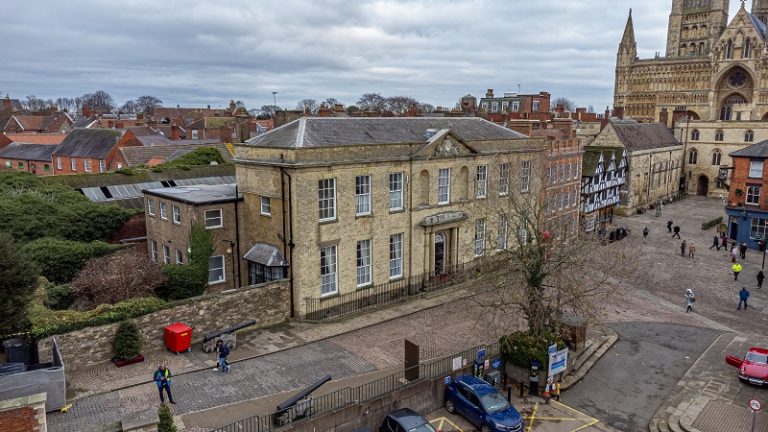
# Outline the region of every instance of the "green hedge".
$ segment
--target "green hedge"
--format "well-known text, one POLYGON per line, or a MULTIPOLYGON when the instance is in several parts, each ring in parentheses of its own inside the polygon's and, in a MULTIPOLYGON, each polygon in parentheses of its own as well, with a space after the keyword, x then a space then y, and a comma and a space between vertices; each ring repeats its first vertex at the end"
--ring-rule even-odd
POLYGON ((35 304, 30 307, 29 314, 33 335, 39 338, 60 334, 88 327, 104 325, 137 317, 165 309, 171 305, 164 300, 154 297, 127 300, 111 305, 101 305, 90 311, 80 311, 66 310, 54 311, 41 304, 35 304))
MULTIPOLYGON (((537 342, 528 331, 520 331, 501 337, 500 340, 501 354, 505 360, 517 366, 525 368, 530 367, 530 359, 536 359, 541 362, 542 368, 546 369, 548 362, 547 343, 537 342)), ((549 340, 555 340, 559 350, 565 346, 564 342, 558 338, 553 334, 549 340)))
POLYGON ((72 280, 85 265, 88 260, 92 258, 104 256, 123 248, 124 246, 97 241, 86 243, 75 241, 46 237, 29 242, 22 247, 21 252, 26 258, 37 263, 42 275, 50 281, 57 283, 66 283, 72 280))
POLYGON ((716 226, 722 223, 723 219, 722 215, 719 217, 702 223, 701 228, 703 230, 705 230, 714 226, 716 226))

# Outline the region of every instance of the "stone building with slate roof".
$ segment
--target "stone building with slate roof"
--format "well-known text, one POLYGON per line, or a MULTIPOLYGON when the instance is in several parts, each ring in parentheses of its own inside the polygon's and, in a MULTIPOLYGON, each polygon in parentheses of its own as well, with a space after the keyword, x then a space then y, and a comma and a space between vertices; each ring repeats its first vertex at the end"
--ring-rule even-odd
POLYGON ((658 204, 660 200, 667 201, 679 193, 682 168, 683 145, 678 142, 666 125, 659 123, 642 123, 626 120, 611 120, 586 149, 590 147, 616 147, 626 152, 628 170, 619 205, 616 210, 618 214, 631 214, 640 209, 645 210, 658 204))
POLYGON ((267 244, 283 255, 293 287, 292 301, 295 314, 304 317, 311 303, 321 309, 346 301, 347 296, 363 297, 388 284, 413 278, 441 278, 496 250, 515 246, 522 233, 510 204, 509 194, 540 200, 543 163, 547 153, 543 139, 533 139, 479 118, 322 118, 304 117, 236 146, 235 158, 239 191, 243 194, 243 223, 240 240, 242 252, 258 244, 267 244))

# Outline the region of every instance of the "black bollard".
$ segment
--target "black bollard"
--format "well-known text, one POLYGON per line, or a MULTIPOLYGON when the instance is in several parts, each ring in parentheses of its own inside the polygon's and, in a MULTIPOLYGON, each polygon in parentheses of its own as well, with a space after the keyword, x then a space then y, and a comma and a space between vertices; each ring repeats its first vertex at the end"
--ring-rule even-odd
MULTIPOLYGON (((521 379, 519 383, 520 391, 520 398, 524 398, 524 381, 521 379)), ((509 398, 511 403, 511 387, 510 389, 510 393, 509 398)))

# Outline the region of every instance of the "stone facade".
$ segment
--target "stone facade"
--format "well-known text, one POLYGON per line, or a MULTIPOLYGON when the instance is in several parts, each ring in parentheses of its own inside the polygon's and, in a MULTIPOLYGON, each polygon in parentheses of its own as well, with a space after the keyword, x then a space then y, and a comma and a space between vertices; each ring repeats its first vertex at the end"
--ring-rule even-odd
POLYGON ((152 189, 144 191, 147 234, 147 248, 150 258, 157 263, 166 264, 186 264, 189 260, 189 236, 192 225, 196 223, 203 225, 212 234, 214 250, 212 257, 223 261, 222 280, 209 283, 208 292, 216 292, 248 285, 247 273, 243 276, 243 269, 247 269, 247 264, 238 250, 237 231, 240 222, 237 217, 239 200, 235 198, 235 189, 233 185, 223 185, 211 186, 201 185, 187 188, 166 188, 152 189), (207 202, 187 201, 185 190, 189 190, 195 193, 219 188, 231 189, 231 194, 226 197, 209 197, 207 202), (221 214, 220 219, 214 219, 209 216, 221 214))
POLYGON ((768 77, 761 72, 768 52, 761 48, 766 42, 765 25, 757 16, 748 12, 742 7, 727 26, 728 1, 715 0, 700 7, 687 6, 682 3, 701 0, 674 0, 670 19, 666 57, 638 59, 631 11, 617 54, 614 107, 625 115, 643 121, 664 121, 670 126, 681 118, 690 117, 696 120, 761 120, 768 112, 768 77))
POLYGON ((729 177, 734 168, 730 153, 737 151, 758 142, 768 139, 768 130, 763 122, 748 121, 700 121, 681 121, 676 124, 675 133, 678 140, 683 143, 685 147, 684 174, 686 178, 686 189, 689 193, 703 196, 724 197, 728 195, 729 177))
MULTIPOLYGON (((480 119, 441 119, 436 122, 463 124, 492 132, 494 136, 488 139, 464 139, 460 130, 442 129, 427 137, 432 119, 326 119, 306 118, 285 126, 296 129, 288 136, 287 130, 279 128, 236 148, 238 186, 244 197, 244 223, 241 236, 242 244, 267 243, 277 246, 289 261, 294 290, 294 304, 297 315, 304 315, 304 298, 328 298, 356 292, 361 289, 415 276, 448 272, 498 247, 499 214, 507 213, 507 233, 503 243, 514 241, 516 220, 509 206, 508 193, 539 198, 544 145, 541 139, 530 139, 480 119), (371 135, 378 133, 379 142, 337 145, 294 145, 302 134, 346 139, 345 133, 358 134, 358 125, 371 135), (419 128, 420 139, 398 143, 379 128, 388 124, 392 127, 419 128), (272 204, 272 217, 264 217, 256 210, 261 197, 270 197, 272 204), (319 215, 320 195, 327 197, 323 205, 332 202, 332 209, 319 215), (501 177, 506 178, 506 186, 500 188, 501 177), (528 187, 520 187, 524 176, 528 187)), ((406 133, 396 129, 391 134, 406 133)))
POLYGON ((0 432, 47 432, 45 406, 46 396, 45 392, 33 395, 0 401, 0 432))
MULTIPOLYGON (((174 322, 181 322, 193 328, 193 343, 200 341, 205 334, 247 320, 256 320, 256 326, 263 327, 274 325, 286 321, 289 316, 289 288, 287 280, 283 280, 200 297, 178 302, 175 306, 133 319, 140 331, 143 339, 145 350, 156 350, 164 347, 163 334, 164 327, 174 322)), ((73 370, 92 365, 111 359, 113 355, 111 345, 118 323, 92 327, 56 336, 60 351, 68 369, 73 370)), ((37 344, 41 355, 41 362, 52 361, 42 357, 51 351, 51 337, 42 340, 37 344)))

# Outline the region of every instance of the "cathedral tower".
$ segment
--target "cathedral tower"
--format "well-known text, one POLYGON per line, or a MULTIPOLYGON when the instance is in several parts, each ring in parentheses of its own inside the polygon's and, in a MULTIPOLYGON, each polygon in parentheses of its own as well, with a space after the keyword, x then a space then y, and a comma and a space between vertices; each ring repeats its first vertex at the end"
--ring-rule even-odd
POLYGON ((768 0, 752 0, 752 4, 751 13, 756 16, 765 24, 768 20, 768 0))
MULTIPOLYGON (((673 0, 669 23, 667 39, 666 57, 708 56, 712 46, 717 41, 723 30, 727 25, 729 4, 729 0, 673 0)), ((757 3, 766 3, 766 0, 752 0, 757 3)))

